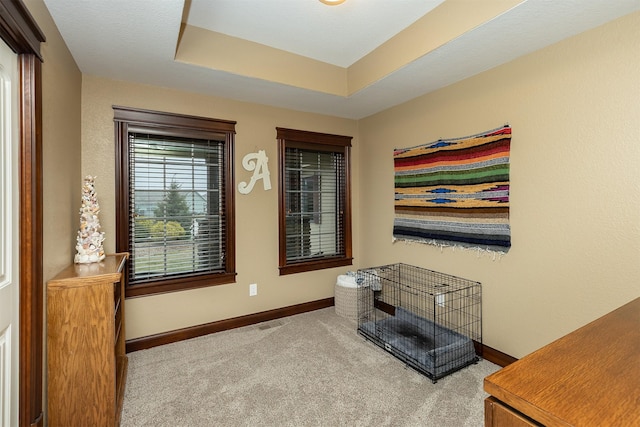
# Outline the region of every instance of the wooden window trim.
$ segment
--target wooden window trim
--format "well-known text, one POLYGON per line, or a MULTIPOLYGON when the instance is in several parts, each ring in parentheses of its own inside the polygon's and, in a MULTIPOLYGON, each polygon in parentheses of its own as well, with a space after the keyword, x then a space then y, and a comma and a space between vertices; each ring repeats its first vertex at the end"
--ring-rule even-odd
POLYGON ((284 275, 337 267, 352 265, 352 229, 350 151, 352 137, 346 136, 282 128, 277 127, 278 159, 279 178, 278 182, 279 250, 279 267, 280 275, 284 275), (344 239, 345 255, 337 257, 316 259, 288 264, 286 252, 286 204, 285 191, 286 187, 285 176, 285 156, 287 147, 304 148, 319 151, 341 152, 344 156, 345 166, 345 204, 344 239))
POLYGON ((133 297, 192 289, 231 283, 235 282, 235 222, 234 147, 235 121, 222 120, 117 106, 113 106, 115 127, 116 157, 116 252, 125 252, 129 251, 129 192, 128 135, 132 132, 150 133, 171 136, 206 138, 209 133, 226 133, 225 155, 227 166, 225 172, 225 191, 226 240, 225 273, 204 274, 178 278, 161 280, 133 286, 128 286, 128 273, 127 276, 126 297, 133 297))

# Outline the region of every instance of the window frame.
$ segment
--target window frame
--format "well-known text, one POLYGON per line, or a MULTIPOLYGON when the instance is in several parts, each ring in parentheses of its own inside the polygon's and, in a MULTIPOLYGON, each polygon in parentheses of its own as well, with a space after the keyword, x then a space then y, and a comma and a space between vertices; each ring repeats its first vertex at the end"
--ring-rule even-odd
POLYGON ((280 275, 284 275, 343 266, 352 265, 352 228, 350 151, 352 137, 276 127, 278 146, 278 168, 279 172, 278 187, 279 253, 279 267, 280 275), (288 262, 287 258, 286 237, 286 161, 286 148, 298 148, 310 150, 340 153, 344 156, 345 169, 344 180, 343 238, 344 256, 322 257, 302 261, 288 262))
POLYGON ((235 121, 224 120, 118 106, 113 106, 114 114, 116 151, 115 167, 116 187, 116 252, 128 252, 131 244, 129 237, 130 221, 129 202, 130 198, 129 165, 129 133, 144 133, 163 136, 203 139, 219 139, 221 133, 225 135, 224 153, 226 165, 224 176, 226 186, 223 191, 225 200, 225 248, 226 248, 224 273, 197 274, 182 277, 156 280, 141 284, 130 285, 128 266, 125 278, 125 297, 133 297, 185 290, 231 283, 236 281, 235 260, 235 212, 234 151, 235 121))

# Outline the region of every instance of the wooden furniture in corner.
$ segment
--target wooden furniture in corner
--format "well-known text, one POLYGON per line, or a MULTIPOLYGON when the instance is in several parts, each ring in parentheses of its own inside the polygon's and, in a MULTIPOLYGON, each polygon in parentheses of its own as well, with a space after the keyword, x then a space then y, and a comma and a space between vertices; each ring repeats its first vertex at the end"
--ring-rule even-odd
POLYGON ((89 264, 72 264, 47 283, 47 334, 48 426, 53 427, 91 426, 96 427, 119 425, 125 386, 128 360, 125 351, 124 290, 124 269, 128 253, 109 255, 101 262, 89 264))
POLYGON ((484 390, 492 396, 485 400, 485 426, 504 427, 551 426, 640 426, 640 297, 602 317, 538 350, 484 379, 484 390))

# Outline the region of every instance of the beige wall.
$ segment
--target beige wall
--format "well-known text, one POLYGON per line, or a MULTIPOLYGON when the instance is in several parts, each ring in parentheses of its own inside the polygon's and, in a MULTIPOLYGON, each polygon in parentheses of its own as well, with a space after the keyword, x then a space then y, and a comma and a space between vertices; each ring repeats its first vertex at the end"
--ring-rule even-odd
MULTIPOLYGON (((82 89, 82 173, 97 175, 96 189, 101 207, 101 224, 106 234, 105 248, 107 252, 115 251, 115 178, 113 105, 125 106, 237 121, 235 144, 236 211, 236 260, 237 282, 232 284, 138 298, 127 299, 127 339, 135 338, 195 325, 331 297, 337 275, 355 267, 330 269, 322 271, 280 276, 278 271, 277 162, 276 127, 282 127, 354 136, 352 152, 354 160, 352 164, 354 203, 357 199, 359 172, 357 126, 355 121, 292 111, 160 88, 116 81, 84 75, 82 89), (265 192, 260 181, 247 196, 237 192, 237 183, 250 180, 251 173, 242 168, 241 162, 244 155, 264 149, 269 159, 272 189, 265 192), (258 283, 258 296, 249 297, 249 283, 258 283)), ((359 228, 357 222, 354 226, 354 244, 358 242, 359 228)), ((354 245, 354 257, 358 256, 357 245, 354 245)), ((354 216, 358 213, 356 202, 354 216)))
MULTIPOLYGON (((81 178, 80 154, 81 150, 81 74, 75 62, 70 54, 42 0, 25 0, 25 4, 46 37, 46 42, 41 45, 41 52, 43 57, 42 72, 42 133, 43 157, 42 162, 43 184, 43 278, 45 283, 73 261, 76 231, 79 224, 79 217, 81 178)), ((43 362, 43 410, 47 412, 46 342, 44 346, 45 352, 43 362)), ((44 309, 45 323, 46 327, 46 309, 44 309)))
POLYGON ((43 32, 47 41, 40 46, 43 58, 42 71, 42 112, 43 130, 42 134, 43 154, 43 274, 45 282, 73 261, 76 232, 79 224, 80 190, 82 184, 80 172, 81 131, 81 73, 67 48, 42 0, 26 0, 25 4, 43 32))
POLYGON ((405 262, 483 282, 483 323, 484 343, 518 358, 640 295, 640 48, 640 13, 636 13, 420 98, 360 121, 361 158, 360 223, 361 266, 405 262), (506 256, 496 259, 476 252, 436 248, 431 246, 391 242, 393 217, 393 148, 413 146, 443 137, 465 136, 507 124, 512 125, 510 219, 513 246, 506 256))
POLYGON ((267 151, 274 189, 266 192, 259 185, 247 196, 237 193, 237 284, 127 300, 128 339, 332 296, 336 275, 350 268, 277 276, 277 182, 275 126, 354 136, 354 268, 403 261, 484 282, 484 342, 517 358, 640 295, 640 56, 640 13, 633 14, 465 81, 358 122, 80 75, 41 0, 25 1, 48 39, 43 46, 44 244, 44 276, 46 281, 73 260, 81 177, 86 174, 98 175, 97 186, 107 251, 115 250, 113 111, 113 104, 236 120, 236 183, 250 179, 240 163, 243 155, 263 148, 267 151), (511 220, 513 248, 503 258, 413 244, 391 243, 393 216, 393 148, 419 144, 443 137, 467 135, 507 123, 514 128, 511 153, 511 220), (248 297, 248 283, 259 283, 258 296, 248 297))

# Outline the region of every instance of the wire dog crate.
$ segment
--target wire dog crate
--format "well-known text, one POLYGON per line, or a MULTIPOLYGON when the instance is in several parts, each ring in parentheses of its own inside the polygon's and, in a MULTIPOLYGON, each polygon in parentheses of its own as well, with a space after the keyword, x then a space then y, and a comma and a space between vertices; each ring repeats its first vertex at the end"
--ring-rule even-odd
POLYGON ((358 270, 358 333, 425 375, 435 383, 440 378, 478 361, 482 353, 481 283, 401 263, 358 270))

